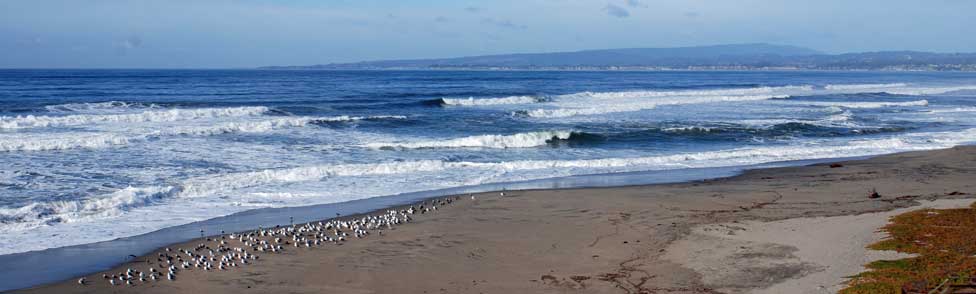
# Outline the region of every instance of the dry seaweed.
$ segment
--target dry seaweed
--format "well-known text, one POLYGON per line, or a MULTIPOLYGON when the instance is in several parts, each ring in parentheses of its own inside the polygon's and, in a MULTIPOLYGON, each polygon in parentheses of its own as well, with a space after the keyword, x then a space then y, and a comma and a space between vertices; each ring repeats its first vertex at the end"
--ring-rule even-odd
POLYGON ((882 228, 891 236, 868 247, 875 250, 894 250, 900 252, 917 254, 913 257, 897 260, 885 260, 872 262, 866 266, 869 270, 851 278, 847 287, 839 293, 846 294, 879 293, 927 293, 948 288, 955 285, 970 285, 976 275, 976 202, 970 208, 954 209, 925 209, 906 213, 893 217, 890 224, 882 228))

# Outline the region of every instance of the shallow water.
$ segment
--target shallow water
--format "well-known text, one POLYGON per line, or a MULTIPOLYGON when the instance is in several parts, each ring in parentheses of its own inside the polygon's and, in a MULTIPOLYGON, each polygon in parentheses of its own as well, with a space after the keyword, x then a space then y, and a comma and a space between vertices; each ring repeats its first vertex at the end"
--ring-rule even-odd
POLYGON ((0 230, 0 255, 113 240, 255 209, 329 204, 396 194, 590 174, 738 167, 771 162, 873 155, 903 151, 943 148, 976 142, 976 73, 786 72, 527 72, 167 70, 4 70, 0 72, 0 230))

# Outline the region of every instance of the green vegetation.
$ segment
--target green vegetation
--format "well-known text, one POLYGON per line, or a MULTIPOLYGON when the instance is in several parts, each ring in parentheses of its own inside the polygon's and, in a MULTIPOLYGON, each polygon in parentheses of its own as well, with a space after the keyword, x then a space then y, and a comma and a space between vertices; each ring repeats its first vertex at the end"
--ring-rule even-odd
POLYGON ((868 247, 875 250, 894 250, 900 252, 916 254, 917 256, 900 260, 872 262, 866 266, 870 270, 854 276, 840 293, 845 294, 890 293, 926 293, 941 286, 967 284, 976 276, 976 202, 970 208, 937 210, 927 209, 910 212, 893 217, 890 224, 882 229, 890 234, 889 238, 868 247))

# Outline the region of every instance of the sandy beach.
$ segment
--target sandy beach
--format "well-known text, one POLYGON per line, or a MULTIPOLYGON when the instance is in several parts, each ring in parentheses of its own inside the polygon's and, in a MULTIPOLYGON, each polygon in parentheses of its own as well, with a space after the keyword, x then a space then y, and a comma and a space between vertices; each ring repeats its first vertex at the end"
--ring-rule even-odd
MULTIPOLYGON (((900 257, 896 254, 867 251, 864 246, 883 237, 876 231, 892 215, 921 207, 954 207, 970 205, 976 177, 976 147, 965 146, 943 150, 902 153, 834 164, 754 170, 729 178, 673 184, 608 188, 520 191, 467 195, 435 212, 417 216, 414 221, 363 239, 313 248, 288 248, 281 254, 263 254, 254 264, 223 271, 190 270, 181 272, 176 280, 141 283, 131 286, 112 286, 102 278, 102 272, 87 275, 88 285, 79 285, 75 279, 16 292, 21 293, 510 293, 835 293, 846 276, 860 271, 860 265, 874 259, 900 257), (871 188, 877 189, 882 198, 868 199, 871 188)), ((129 268, 147 268, 146 260, 154 260, 158 251, 105 273, 117 273, 129 268)), ((192 248, 202 240, 168 246, 174 248, 192 248)))

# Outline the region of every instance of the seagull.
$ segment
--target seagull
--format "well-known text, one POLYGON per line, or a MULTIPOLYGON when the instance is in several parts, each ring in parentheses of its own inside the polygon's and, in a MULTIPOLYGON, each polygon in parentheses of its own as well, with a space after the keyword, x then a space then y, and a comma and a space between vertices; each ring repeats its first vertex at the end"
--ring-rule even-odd
POLYGON ((85 285, 86 281, 87 280, 83 277, 78 280, 78 284, 83 285, 85 285))

